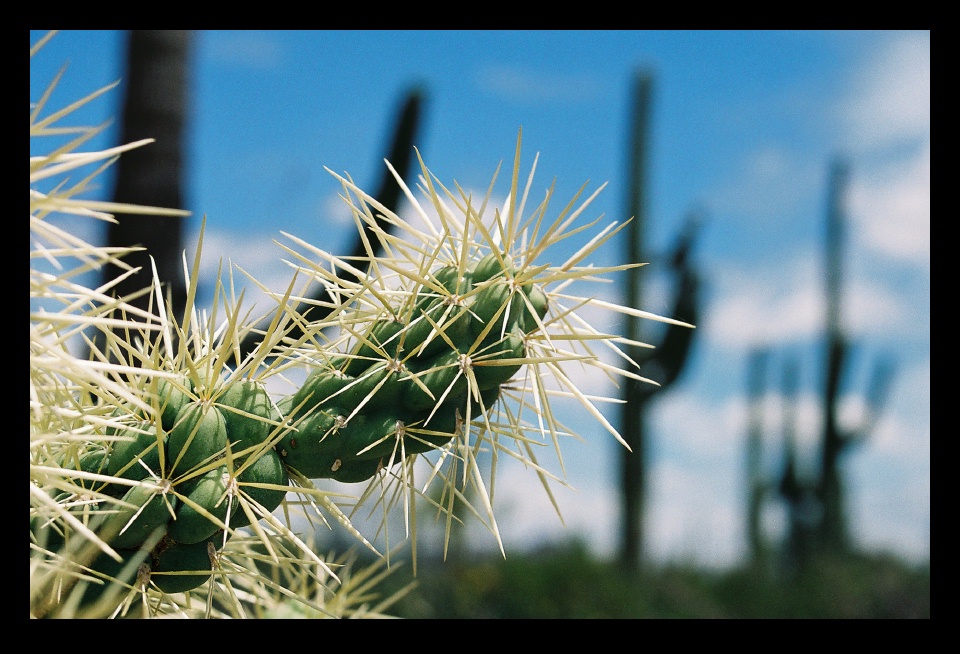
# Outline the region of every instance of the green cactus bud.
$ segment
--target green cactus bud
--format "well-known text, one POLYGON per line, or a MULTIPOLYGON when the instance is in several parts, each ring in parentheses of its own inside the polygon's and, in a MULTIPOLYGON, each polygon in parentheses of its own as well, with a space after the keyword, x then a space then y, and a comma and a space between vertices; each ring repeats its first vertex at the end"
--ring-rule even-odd
POLYGON ((314 407, 328 403, 332 405, 343 402, 341 390, 356 380, 353 376, 345 374, 338 369, 324 367, 317 369, 310 373, 301 388, 289 400, 285 405, 288 417, 298 418, 314 407), (290 411, 302 403, 302 407, 296 415, 290 415, 290 411))
POLYGON ((152 565, 150 580, 158 589, 165 593, 185 592, 198 587, 210 579, 213 565, 210 556, 210 542, 216 549, 222 541, 222 532, 218 532, 212 536, 199 542, 188 544, 172 543, 159 552, 152 565), (194 571, 198 574, 182 574, 194 571))
POLYGON ((267 418, 272 417, 274 412, 272 402, 265 388, 257 381, 246 379, 233 381, 217 399, 218 407, 223 417, 228 438, 234 451, 241 450, 265 442, 273 428, 270 424, 253 416, 267 418))
POLYGON ((412 380, 407 383, 403 397, 403 406, 412 411, 420 411, 434 407, 443 399, 459 397, 467 392, 467 379, 461 367, 462 361, 460 352, 455 350, 442 353, 429 360, 412 362, 409 369, 427 389, 426 390, 412 380))
POLYGON ((414 317, 420 314, 421 310, 425 311, 429 306, 438 304, 453 296, 462 296, 470 290, 473 284, 473 277, 471 271, 465 270, 462 277, 457 266, 444 266, 431 273, 432 280, 441 286, 441 290, 425 284, 419 290, 413 313, 414 317))
POLYGON ((167 446, 167 465, 171 470, 173 475, 178 475, 186 472, 224 451, 227 443, 227 433, 225 420, 220 410, 209 403, 189 402, 179 411, 176 422, 168 435, 167 446))
MULTIPOLYGON (((543 320, 547 313, 549 300, 547 295, 539 285, 535 284, 525 284, 521 288, 526 295, 541 321, 543 320)), ((529 334, 539 328, 537 321, 530 312, 529 308, 524 302, 525 310, 523 316, 522 326, 524 331, 529 334)))
POLYGON ((479 285, 488 280, 500 275, 510 278, 514 276, 515 270, 506 255, 491 252, 479 260, 473 269, 472 276, 473 285, 479 285))
MULTIPOLYGON (((60 460, 63 467, 70 470, 79 470, 85 472, 97 474, 110 474, 108 470, 109 466, 109 456, 106 450, 100 448, 85 452, 77 458, 75 455, 68 457, 62 457, 60 460)), ((83 488, 87 489, 102 488, 105 483, 87 479, 77 478, 73 480, 83 488)))
POLYGON ((130 506, 117 506, 116 510, 109 509, 110 513, 105 513, 104 518, 97 528, 98 535, 116 549, 137 548, 156 532, 166 532, 171 516, 167 506, 167 501, 175 508, 176 498, 172 496, 165 498, 162 493, 147 486, 133 486, 122 496, 122 501, 130 506))
POLYGON ((393 411, 358 414, 349 420, 340 430, 342 441, 341 451, 344 460, 358 459, 362 460, 377 459, 383 456, 389 457, 396 447, 397 440, 404 437, 405 429, 405 422, 396 415, 397 407, 393 406, 393 411))
MULTIPOLYGON (((273 450, 268 450, 242 471, 237 478, 240 489, 255 501, 271 512, 281 504, 287 492, 281 490, 262 488, 250 485, 258 483, 286 486, 290 482, 285 466, 278 453, 273 450)), ((250 523, 245 511, 238 509, 231 519, 230 526, 234 528, 240 528, 250 523)))
POLYGON ((400 334, 404 327, 404 323, 398 320, 390 319, 375 320, 365 336, 367 342, 361 342, 359 346, 354 353, 354 358, 349 359, 342 371, 349 375, 358 376, 370 365, 372 360, 381 360, 385 358, 395 359, 399 356, 400 334))
POLYGON ((331 398, 332 402, 345 410, 351 412, 362 404, 365 410, 373 410, 393 407, 400 401, 404 388, 410 383, 408 372, 396 361, 381 361, 372 365, 339 393, 331 398))
POLYGON ((383 465, 380 459, 370 460, 361 460, 345 461, 338 459, 335 463, 331 474, 328 476, 337 481, 344 483, 357 483, 365 481, 377 473, 383 465))
POLYGON ((507 381, 521 369, 523 363, 512 363, 508 360, 522 359, 526 354, 524 338, 525 334, 520 328, 515 328, 502 339, 485 339, 490 344, 480 347, 472 357, 473 371, 479 390, 487 390, 498 387, 507 381))
MULTIPOLYGON (((227 493, 231 483, 231 476, 226 466, 222 465, 184 483, 181 492, 184 496, 201 507, 222 522, 226 521, 228 514, 232 515, 237 509, 237 500, 229 498, 227 493)), ((176 513, 176 518, 170 523, 167 534, 173 540, 178 543, 191 544, 207 539, 222 527, 184 500, 176 513)))
POLYGON ((160 457, 162 441, 158 442, 157 430, 153 423, 141 420, 136 429, 130 428, 121 431, 117 434, 127 439, 113 442, 107 472, 111 475, 137 481, 145 479, 151 472, 156 475, 160 475, 160 457))
POLYGON ((500 338, 508 333, 515 327, 522 327, 521 322, 526 309, 525 304, 513 282, 497 281, 477 292, 471 310, 476 319, 472 324, 474 337, 500 338))
POLYGON ((159 378, 157 385, 162 429, 169 432, 173 427, 180 410, 192 399, 189 392, 193 387, 192 382, 184 377, 179 383, 165 378, 159 378))
POLYGON ((404 339, 404 346, 407 351, 417 350, 415 355, 419 358, 429 358, 448 348, 447 339, 456 344, 462 344, 470 338, 472 318, 468 307, 438 301, 427 307, 411 321, 405 330, 404 339), (440 331, 447 337, 440 336, 440 331))

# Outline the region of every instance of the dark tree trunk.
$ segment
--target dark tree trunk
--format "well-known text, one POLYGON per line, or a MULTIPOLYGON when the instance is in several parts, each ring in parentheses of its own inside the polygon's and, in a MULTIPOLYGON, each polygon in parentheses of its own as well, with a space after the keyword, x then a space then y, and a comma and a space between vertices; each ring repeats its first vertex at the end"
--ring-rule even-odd
MULTIPOLYGON (((184 131, 186 122, 191 32, 183 30, 131 30, 128 37, 124 103, 121 116, 121 144, 152 137, 155 142, 125 153, 116 164, 117 174, 113 198, 115 202, 170 208, 183 208, 184 131)), ((142 270, 117 284, 114 294, 123 296, 147 287, 151 280, 150 256, 155 260, 159 278, 175 315, 181 316, 187 299, 181 263, 185 218, 179 217, 127 214, 117 214, 117 223, 109 225, 107 243, 112 247, 140 246, 145 249, 123 257, 126 263, 142 270)), ((104 270, 105 281, 115 278, 124 271, 115 265, 104 270)), ((130 302, 145 309, 151 299, 148 295, 130 302)))
MULTIPOLYGON (((620 550, 619 555, 621 563, 628 569, 634 570, 639 567, 643 551, 643 515, 645 506, 645 448, 643 407, 650 394, 644 383, 629 379, 625 382, 621 421, 621 435, 631 448, 622 452, 620 481, 622 506, 620 550)), ((628 239, 626 257, 628 262, 646 262, 643 251, 645 220, 646 157, 649 108, 652 83, 651 75, 640 73, 635 80, 629 140, 630 146, 628 165, 628 213, 634 220, 628 227, 628 239)), ((629 306, 639 307, 643 304, 640 268, 634 268, 628 273, 626 295, 629 306)), ((629 339, 642 340, 640 322, 637 317, 627 317, 625 333, 629 339)), ((643 355, 639 347, 631 347, 628 353, 638 363, 643 355)))

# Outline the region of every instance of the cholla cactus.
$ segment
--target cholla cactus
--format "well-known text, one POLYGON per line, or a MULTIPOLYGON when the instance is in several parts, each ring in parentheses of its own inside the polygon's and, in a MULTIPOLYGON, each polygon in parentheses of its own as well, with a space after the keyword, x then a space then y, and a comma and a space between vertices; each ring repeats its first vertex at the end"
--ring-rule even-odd
MULTIPOLYGON (((367 485, 350 507, 374 502, 387 514, 401 511, 414 541, 417 504, 432 501, 450 525, 469 487, 481 507, 470 507, 499 538, 491 500, 494 469, 482 470, 477 457, 481 450, 515 457, 534 468, 548 493, 553 474, 537 461, 534 444, 552 443, 559 456, 562 438, 570 434, 550 409, 555 397, 574 398, 622 443, 591 397, 571 379, 568 364, 595 366, 613 376, 640 378, 619 346, 636 344, 594 329, 582 314, 590 306, 671 322, 676 321, 571 293, 570 284, 630 267, 595 268, 589 255, 623 227, 610 224, 567 260, 552 264, 546 255, 556 243, 597 224, 578 221, 599 190, 578 204, 580 193, 553 220, 547 219, 551 192, 529 212, 525 211, 534 173, 520 187, 520 137, 506 203, 494 209, 491 192, 478 203, 463 190, 447 190, 420 160, 422 204, 397 176, 422 225, 390 212, 346 177, 337 175, 357 226, 367 225, 382 245, 383 255, 365 257, 367 275, 355 275, 357 262, 332 255, 288 234, 295 273, 255 351, 240 360, 238 347, 261 320, 250 320, 233 291, 232 270, 219 282, 210 313, 194 308, 202 238, 191 266, 183 261, 189 290, 186 315, 173 316, 154 278, 152 311, 137 310, 102 288, 86 288, 76 277, 124 254, 84 242, 50 223, 54 211, 110 220, 112 212, 149 210, 78 200, 88 179, 39 191, 42 182, 123 151, 74 152, 94 131, 83 127, 76 142, 31 160, 31 258, 51 262, 52 273, 31 265, 31 517, 31 612, 32 616, 197 615, 370 615, 388 607, 363 604, 367 588, 338 560, 325 561, 293 526, 295 517, 345 526, 359 541, 378 551, 352 524, 346 502, 314 484, 318 478, 367 485), (334 302, 321 321, 309 322, 294 307, 306 299, 295 291, 303 278, 326 285, 334 302), (268 379, 293 379, 295 369, 308 372, 301 387, 281 398, 267 392, 268 379), (81 338, 93 349, 89 361, 71 356, 69 344, 81 338), (594 349, 607 346, 622 357, 623 367, 606 364, 594 349), (85 327, 102 331, 101 348, 83 335, 85 327), (377 215, 396 227, 390 233, 379 227, 377 215)), ((41 120, 46 95, 31 115, 31 138, 57 132, 52 126, 77 104, 41 120)))

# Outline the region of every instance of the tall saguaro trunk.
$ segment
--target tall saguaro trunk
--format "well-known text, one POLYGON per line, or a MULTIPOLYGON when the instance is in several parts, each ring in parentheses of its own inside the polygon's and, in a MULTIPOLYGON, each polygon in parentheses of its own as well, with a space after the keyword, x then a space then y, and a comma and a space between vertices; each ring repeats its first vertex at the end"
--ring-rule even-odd
POLYGON ((842 488, 838 462, 844 441, 837 422, 837 410, 843 364, 848 350, 840 314, 843 273, 842 269, 845 238, 843 204, 848 174, 846 165, 841 161, 835 161, 831 169, 830 175, 826 230, 826 322, 827 356, 824 395, 824 426, 821 455, 821 470, 819 494, 822 506, 821 535, 822 543, 832 550, 843 550, 846 546, 846 538, 842 488))
MULTIPOLYGON (((642 406, 648 391, 643 383, 632 379, 626 379, 624 397, 625 402, 622 406, 621 434, 631 449, 621 453, 621 487, 622 505, 620 554, 621 563, 628 569, 638 569, 643 553, 643 514, 645 505, 646 467, 646 444, 642 406)), ((645 203, 647 139, 652 85, 650 73, 640 72, 634 80, 629 141, 630 145, 628 165, 628 201, 627 214, 633 218, 627 229, 626 260, 632 262, 646 262, 644 254, 645 203)), ((643 288, 640 278, 640 269, 634 268, 628 273, 626 287, 626 304, 633 307, 644 306, 642 294, 643 288)), ((635 317, 627 317, 624 336, 635 341, 642 341, 640 320, 635 317)), ((628 353, 634 361, 640 361, 642 354, 639 347, 631 346, 628 353)))
POLYGON ((767 552, 762 530, 761 517, 766 484, 763 473, 763 441, 764 419, 762 405, 766 392, 766 374, 768 366, 769 352, 766 348, 757 348, 751 353, 748 363, 748 381, 747 385, 749 417, 746 458, 747 494, 747 507, 746 532, 751 562, 761 567, 765 564, 767 552))
MULTIPOLYGON (((155 142, 128 152, 118 161, 116 182, 113 198, 115 202, 172 208, 183 208, 184 136, 187 119, 189 63, 192 35, 188 30, 130 30, 127 44, 127 69, 124 76, 126 88, 121 116, 121 144, 154 137, 155 142)), ((184 228, 183 217, 125 214, 116 217, 118 222, 108 227, 108 246, 125 247, 137 245, 145 249, 124 257, 125 263, 142 269, 116 285, 115 294, 124 296, 149 286, 151 278, 150 256, 155 260, 158 274, 175 315, 181 315, 186 302, 186 291, 181 262, 184 228)), ((111 266, 104 270, 105 281, 113 279, 123 272, 119 267, 111 266)), ((146 309, 150 296, 142 296, 131 303, 146 309)))
MULTIPOLYGON (((624 388, 621 422, 621 433, 631 450, 623 449, 621 466, 622 530, 619 555, 622 566, 630 572, 639 571, 643 563, 647 457, 646 415, 649 403, 664 392, 679 376, 688 358, 694 330, 681 325, 669 325, 659 338, 653 351, 630 345, 627 354, 640 365, 642 376, 658 381, 660 387, 628 378, 624 388)), ((629 213, 633 218, 628 230, 627 262, 645 262, 649 260, 644 249, 646 166, 647 144, 652 76, 641 71, 635 79, 628 169, 629 213)), ((672 252, 662 260, 669 262, 669 269, 675 281, 673 302, 670 316, 695 325, 699 311, 699 275, 694 266, 691 253, 700 222, 700 215, 694 213, 689 216, 672 252)), ((643 306, 643 289, 640 268, 634 267, 628 272, 626 304, 633 307, 643 306)), ((639 342, 650 342, 642 335, 639 319, 628 316, 624 329, 627 338, 639 342)))

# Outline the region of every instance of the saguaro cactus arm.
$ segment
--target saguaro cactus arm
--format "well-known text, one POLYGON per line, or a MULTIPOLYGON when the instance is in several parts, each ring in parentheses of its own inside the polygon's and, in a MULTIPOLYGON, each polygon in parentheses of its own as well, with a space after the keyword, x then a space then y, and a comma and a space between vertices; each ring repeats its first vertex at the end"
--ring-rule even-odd
MULTIPOLYGON (((414 147, 422 120, 425 92, 421 86, 415 86, 406 95, 396 122, 390 146, 388 158, 400 178, 405 178, 413 167, 414 147)), ((300 303, 295 310, 307 320, 323 320, 324 307, 336 306, 337 301, 325 286, 315 285, 309 300, 300 303), (325 301, 323 305, 316 305, 317 300, 325 301)), ((374 197, 387 209, 396 212, 401 198, 401 189, 395 177, 386 169, 374 197)), ((369 241, 375 254, 380 253, 382 246, 379 239, 370 238, 374 229, 365 225, 365 235, 357 234, 351 253, 353 260, 367 256, 365 241, 369 241)), ((246 357, 262 340, 261 334, 269 319, 253 331, 249 332, 240 343, 239 353, 241 358, 246 357)), ((379 214, 374 217, 379 228, 389 233, 393 228, 391 224, 383 220, 379 214)), ((304 335, 301 326, 293 325, 288 336, 294 340, 304 335)), ((355 274, 345 271, 340 275, 351 282, 359 281, 355 274)))
MULTIPOLYGON (((698 324, 700 312, 700 277, 693 262, 691 253, 700 224, 699 216, 694 215, 689 218, 677 241, 671 260, 671 268, 678 279, 675 286, 673 304, 669 315, 692 324, 698 324)), ((659 383, 659 388, 651 386, 650 393, 661 393, 676 381, 688 360, 694 337, 694 330, 676 325, 667 325, 662 338, 647 363, 647 375, 659 383)))

